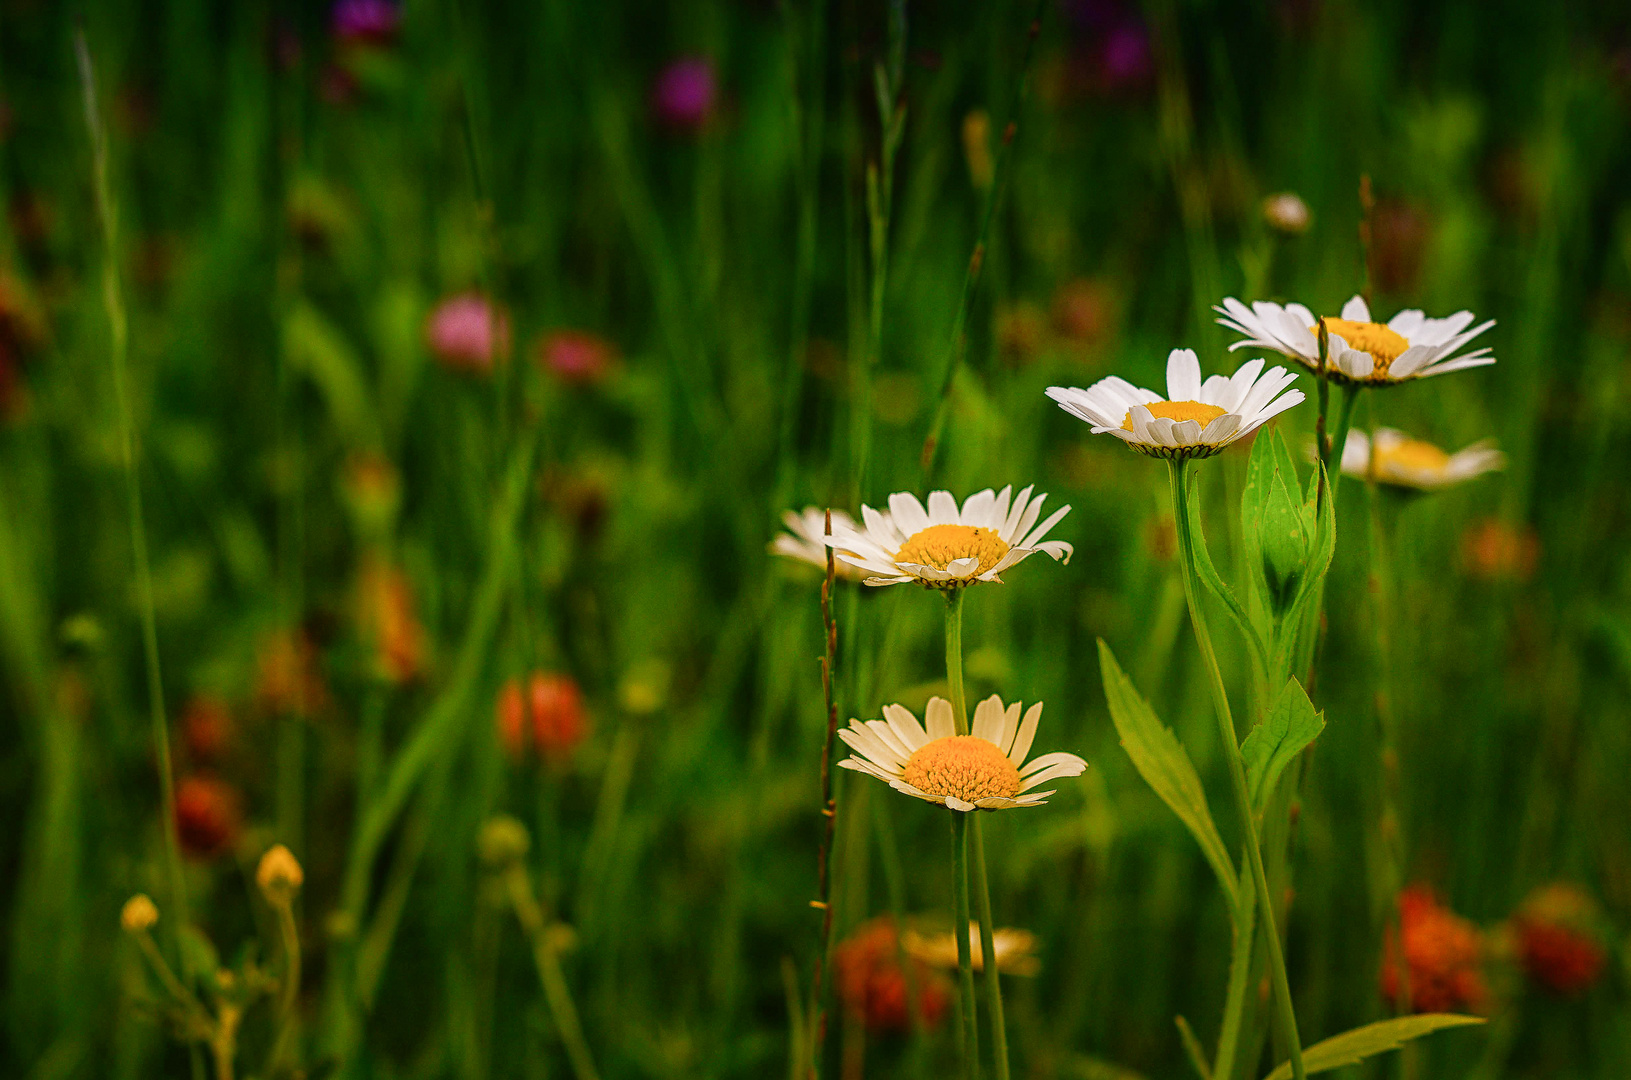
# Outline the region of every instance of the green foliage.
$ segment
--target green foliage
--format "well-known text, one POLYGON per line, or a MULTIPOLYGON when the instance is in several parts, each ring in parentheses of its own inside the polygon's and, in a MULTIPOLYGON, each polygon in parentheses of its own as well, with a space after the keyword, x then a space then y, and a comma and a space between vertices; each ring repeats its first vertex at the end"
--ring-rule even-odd
MULTIPOLYGON (((1420 1014, 1376 1022, 1321 1041, 1303 1050, 1306 1071, 1311 1074, 1355 1064, 1371 1056, 1401 1048, 1405 1043, 1436 1031, 1485 1023, 1484 1018, 1457 1014, 1420 1014)), ((1291 1080, 1292 1070, 1288 1061, 1275 1068, 1264 1080, 1291 1080)))
POLYGON ((1203 786, 1184 748, 1170 730, 1164 726, 1118 665, 1108 645, 1101 639, 1098 644, 1102 679, 1111 717, 1122 744, 1141 776, 1186 826, 1202 849, 1230 903, 1231 911, 1238 905, 1240 885, 1232 861, 1211 816, 1203 786))
POLYGON ((1263 720, 1248 734, 1241 747, 1247 774, 1247 782, 1255 814, 1261 816, 1285 767, 1319 736, 1324 727, 1323 715, 1315 710, 1299 682, 1293 678, 1287 682, 1265 714, 1263 720))

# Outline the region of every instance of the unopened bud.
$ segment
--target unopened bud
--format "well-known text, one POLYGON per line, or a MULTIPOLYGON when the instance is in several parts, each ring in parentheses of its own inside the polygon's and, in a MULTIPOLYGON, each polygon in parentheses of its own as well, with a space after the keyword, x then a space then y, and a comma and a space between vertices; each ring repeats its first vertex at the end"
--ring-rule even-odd
POLYGON ((524 857, 528 850, 530 841, 526 828, 515 818, 505 815, 491 818, 483 827, 478 842, 479 852, 484 862, 496 868, 503 867, 524 857))
POLYGON ((139 893, 128 899, 121 911, 121 926, 125 932, 133 934, 145 933, 158 921, 159 913, 155 903, 145 894, 139 893))
POLYGON ((1311 213, 1302 199, 1294 193, 1288 192, 1269 196, 1263 201, 1262 211, 1265 222, 1272 228, 1287 235, 1299 235, 1307 230, 1311 222, 1311 213))
POLYGON ((256 882, 269 903, 276 905, 288 904, 303 884, 303 870, 288 848, 280 844, 268 850, 262 857, 257 868, 256 882))

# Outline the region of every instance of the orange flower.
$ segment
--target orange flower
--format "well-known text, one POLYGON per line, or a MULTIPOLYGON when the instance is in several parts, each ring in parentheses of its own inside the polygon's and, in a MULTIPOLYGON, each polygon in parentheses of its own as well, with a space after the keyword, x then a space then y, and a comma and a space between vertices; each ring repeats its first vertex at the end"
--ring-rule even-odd
POLYGON ((496 704, 496 729, 501 746, 512 760, 518 761, 522 759, 527 748, 526 717, 526 706, 519 679, 509 679, 501 687, 496 704))
POLYGON ((196 774, 183 779, 176 789, 175 800, 176 825, 181 847, 188 856, 198 859, 209 859, 229 849, 235 842, 241 830, 241 799, 237 789, 210 774, 196 774))
POLYGON ((302 630, 275 631, 262 640, 257 658, 256 701, 269 713, 307 716, 325 709, 329 701, 327 688, 319 669, 317 651, 309 636, 302 630))
POLYGON ((182 725, 185 743, 192 761, 198 764, 208 764, 219 760, 231 739, 233 731, 232 715, 226 702, 217 697, 206 694, 196 694, 187 704, 182 715, 182 725))
MULTIPOLYGON (((910 1025, 906 979, 894 922, 890 916, 881 916, 864 923, 834 950, 835 990, 845 1009, 863 1022, 868 1030, 877 1033, 906 1031, 910 1025)), ((924 1028, 932 1030, 942 1021, 950 1001, 949 986, 944 976, 920 960, 913 960, 911 970, 917 1013, 924 1028)))
POLYGON ((424 633, 416 617, 411 586, 406 576, 400 569, 371 559, 363 568, 359 583, 359 620, 366 636, 370 638, 376 647, 378 670, 385 679, 396 684, 408 682, 422 672, 424 664, 424 633))
POLYGON ((1381 978, 1382 995, 1392 1001, 1400 997, 1400 958, 1399 939, 1403 939, 1403 962, 1408 971, 1408 987, 1411 1010, 1418 1013, 1483 1010, 1489 996, 1482 972, 1483 938, 1477 926, 1442 906, 1427 886, 1413 885, 1402 891, 1398 896, 1399 924, 1397 936, 1391 927, 1387 936, 1381 978))
POLYGON ((588 732, 588 720, 581 690, 569 675, 534 672, 528 680, 525 693, 519 680, 510 678, 501 688, 496 702, 495 723, 500 744, 511 759, 518 762, 526 757, 530 745, 546 760, 555 765, 564 764, 588 732))
POLYGON ((1566 996, 1579 995, 1595 983, 1604 970, 1608 957, 1595 929, 1598 914, 1595 902, 1577 887, 1561 882, 1537 890, 1528 897, 1512 919, 1519 959, 1529 977, 1554 992, 1566 996))
POLYGON ((1468 528, 1461 538, 1462 563, 1471 576, 1488 581, 1527 581, 1532 577, 1540 554, 1539 542, 1533 529, 1527 525, 1515 526, 1493 518, 1487 518, 1468 528))

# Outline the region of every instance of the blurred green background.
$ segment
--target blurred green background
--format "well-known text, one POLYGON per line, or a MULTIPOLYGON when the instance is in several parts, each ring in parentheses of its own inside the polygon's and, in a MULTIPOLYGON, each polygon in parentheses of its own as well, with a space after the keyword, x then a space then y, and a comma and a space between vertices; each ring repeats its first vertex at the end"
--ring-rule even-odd
MULTIPOLYGON (((1086 430, 1042 395, 1114 372, 1159 389, 1169 348, 1192 345, 1210 374, 1236 367, 1208 307, 1223 297, 1293 299, 1330 314, 1361 287, 1359 176, 1372 177, 1374 310, 1477 311, 1500 364, 1367 396, 1358 413, 1453 449, 1492 436, 1510 456, 1505 473, 1386 509, 1398 586, 1392 635, 1408 875, 1485 930, 1489 1025, 1424 1043, 1423 1077, 1631 1076, 1631 586, 1624 538, 1631 523, 1631 14, 1612 5, 1048 0, 1027 62, 1031 3, 475 3, 209 4, 156 0, 83 9, 108 148, 153 613, 183 821, 189 910, 227 965, 278 955, 253 868, 269 843, 285 842, 305 866, 298 1055, 315 1077, 572 1076, 524 936, 476 854, 481 822, 508 812, 532 832, 527 871, 548 918, 572 929, 560 963, 604 1077, 786 1076, 792 1018, 820 949, 815 897, 821 737, 819 571, 766 554, 784 508, 880 505, 891 491, 1036 485, 1073 510, 1051 534, 1077 546, 1068 567, 1036 559, 967 599, 970 694, 1047 701, 1045 748, 1079 751, 1093 766, 1042 810, 990 819, 997 920, 1037 934, 1040 975, 1008 984, 1016 1069, 1025 1077, 1189 1076, 1172 1017, 1215 1039, 1228 955, 1226 913, 1198 851, 1125 760, 1104 710, 1094 640, 1106 638, 1218 793, 1224 776, 1178 585, 1162 467, 1086 430), (1502 926, 1532 890, 1557 881, 1582 890, 1604 970, 1584 991, 1562 997, 1526 980, 1502 926), (542 757, 495 720, 502 686, 538 671, 581 687, 587 734, 542 757), (957 361, 954 326, 994 169, 1001 189, 957 361), (1261 200, 1297 192, 1313 214, 1300 236, 1271 228, 1261 200), (878 82, 905 108, 896 151, 880 123, 878 82), (436 310, 458 295, 496 302, 473 322, 436 310), (944 403, 943 428, 927 474, 921 448, 944 403)), ((127 490, 73 5, 6 0, 0 15, 0 772, 4 1074, 36 1078, 188 1076, 189 1054, 149 1015, 159 991, 118 920, 137 890, 159 902, 158 942, 174 963, 174 917, 127 490)), ((1305 1043, 1385 1015, 1377 978, 1391 898, 1376 893, 1375 628, 1366 586, 1365 486, 1346 484, 1315 697, 1328 725, 1303 782, 1287 940, 1305 1043)), ((841 772, 834 939, 891 910, 950 925, 944 813, 841 772)), ((841 717, 923 702, 944 679, 939 602, 917 589, 839 586, 841 717)), ((825 1075, 949 1075, 952 1033, 878 1034, 833 1005, 825 1075)), ((1212 549, 1226 571, 1244 452, 1202 469, 1212 549)), ((238 1075, 263 1075, 274 1010, 263 1000, 245 1015, 238 1075)), ((1279 425, 1295 443, 1313 431, 1311 402, 1279 425)), ((1242 643, 1215 631, 1245 691, 1242 643)))

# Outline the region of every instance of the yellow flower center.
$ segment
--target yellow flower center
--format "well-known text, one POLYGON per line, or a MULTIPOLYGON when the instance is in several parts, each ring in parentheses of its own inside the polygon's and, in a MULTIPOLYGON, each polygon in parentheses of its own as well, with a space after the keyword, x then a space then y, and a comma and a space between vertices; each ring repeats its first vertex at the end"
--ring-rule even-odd
MULTIPOLYGON (((1376 370, 1371 377, 1383 376, 1392 362, 1409 347, 1409 342, 1402 336, 1384 324, 1352 321, 1328 316, 1324 321, 1330 334, 1341 336, 1351 348, 1370 354, 1375 362, 1376 370)), ((1316 325, 1309 329, 1317 336, 1320 328, 1316 325)))
MULTIPOLYGON (((1220 407, 1192 401, 1154 402, 1146 406, 1154 418, 1166 417, 1178 422, 1189 420, 1196 420, 1203 428, 1213 420, 1225 414, 1226 410, 1220 407)), ((1129 410, 1122 425, 1123 430, 1133 431, 1134 427, 1131 409, 1129 410)))
POLYGON ((905 764, 902 775, 905 782, 930 795, 956 798, 969 803, 988 797, 1012 797, 1020 792, 1021 781, 1018 769, 992 742, 976 736, 950 736, 931 741, 914 752, 905 764))
POLYGON ((1441 449, 1429 443, 1409 438, 1392 445, 1382 446, 1373 444, 1372 451, 1373 459, 1371 464, 1378 476, 1385 476, 1391 473, 1424 471, 1437 472, 1446 468, 1450 457, 1441 449))
POLYGON ((1009 550, 1009 546, 995 530, 955 524, 931 525, 908 538, 894 558, 897 563, 912 563, 944 570, 949 563, 957 559, 975 557, 979 559, 978 573, 985 573, 995 566, 1009 550))

